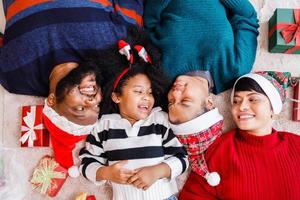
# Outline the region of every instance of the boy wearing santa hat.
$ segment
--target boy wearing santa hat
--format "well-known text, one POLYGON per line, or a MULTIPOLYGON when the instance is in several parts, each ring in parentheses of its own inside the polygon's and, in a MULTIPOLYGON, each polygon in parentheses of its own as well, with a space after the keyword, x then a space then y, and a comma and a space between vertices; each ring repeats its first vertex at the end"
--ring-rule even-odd
POLYGON ((43 111, 43 115, 45 126, 50 132, 52 146, 54 153, 55 160, 63 167, 67 169, 71 177, 77 177, 79 174, 78 168, 74 164, 72 151, 75 147, 76 143, 84 139, 90 132, 98 118, 99 112, 100 112, 99 105, 101 101, 101 86, 103 83, 103 78, 96 65, 93 61, 86 61, 79 64, 73 63, 69 63, 57 66, 55 68, 50 76, 50 93, 45 102, 43 111))

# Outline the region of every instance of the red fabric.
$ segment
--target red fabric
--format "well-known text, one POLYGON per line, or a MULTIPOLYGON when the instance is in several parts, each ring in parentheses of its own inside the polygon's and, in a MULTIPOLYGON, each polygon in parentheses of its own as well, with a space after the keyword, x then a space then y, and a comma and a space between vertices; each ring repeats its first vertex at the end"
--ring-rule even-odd
MULTIPOLYGON (((300 121, 300 102, 295 102, 293 104, 293 121, 300 121)), ((294 99, 298 100, 299 101, 300 99, 300 82, 298 82, 296 86, 294 88, 294 99)))
POLYGON ((152 64, 152 60, 151 60, 149 55, 143 46, 139 45, 135 45, 134 48, 138 53, 139 57, 141 57, 144 61, 149 63, 152 64))
POLYGON ((123 49, 124 47, 129 46, 129 44, 123 40, 119 40, 118 43, 118 47, 119 49, 123 49))
POLYGON ((77 136, 71 134, 73 133, 68 133, 60 129, 52 123, 50 119, 45 115, 43 115, 45 125, 48 130, 49 130, 55 159, 59 164, 67 169, 74 165, 72 151, 75 147, 76 143, 86 138, 87 135, 77 136))
POLYGON ((250 135, 245 132, 238 133, 236 129, 219 137, 210 147, 205 155, 209 170, 219 172, 221 179, 220 184, 215 187, 209 186, 204 178, 192 172, 183 188, 179 199, 186 200, 215 199, 236 199, 251 200, 255 199, 260 200, 270 199, 274 200, 291 199, 300 199, 300 136, 290 133, 273 131, 271 135, 260 137, 250 135))
POLYGON ((43 105, 36 105, 34 106, 22 106, 22 116, 21 131, 21 135, 20 139, 22 140, 21 143, 21 147, 49 147, 50 142, 50 138, 48 130, 44 127, 43 116, 42 118, 43 105), (32 143, 28 141, 30 141, 30 137, 26 137, 27 133, 28 135, 31 128, 34 132, 35 138, 32 143), (29 120, 28 115, 33 112, 36 114, 30 116, 34 117, 36 118, 29 120), (34 125, 34 127, 30 127, 30 122, 31 120, 34 125), (22 137, 26 134, 24 139, 25 139, 23 142, 22 137), (23 118, 27 117, 28 121, 23 118), (30 145, 33 144, 33 146, 30 145))

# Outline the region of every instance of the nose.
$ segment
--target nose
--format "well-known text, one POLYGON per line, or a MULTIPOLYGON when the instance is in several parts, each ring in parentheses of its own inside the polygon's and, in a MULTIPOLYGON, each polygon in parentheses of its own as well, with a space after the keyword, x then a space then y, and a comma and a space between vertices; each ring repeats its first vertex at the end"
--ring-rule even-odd
POLYGON ((172 94, 175 96, 182 95, 183 91, 184 92, 186 84, 179 82, 177 83, 175 82, 172 89, 172 94))
POLYGON ((243 111, 247 111, 249 107, 248 102, 245 100, 243 100, 240 105, 240 110, 243 111))
POLYGON ((96 105, 96 102, 97 104, 96 98, 95 98, 91 96, 87 96, 85 100, 85 102, 86 106, 91 107, 96 105))
POLYGON ((101 101, 102 100, 101 98, 101 94, 98 92, 95 96, 91 95, 86 95, 85 98, 85 103, 86 105, 91 107, 94 106, 98 105, 101 101))
MULTIPOLYGON (((169 103, 172 103, 169 105, 172 105, 172 108, 175 108, 177 104, 181 102, 182 98, 182 93, 179 89, 179 91, 175 90, 173 90, 171 94, 169 92, 168 99, 169 103)), ((169 107, 170 109, 170 106, 169 107)))
POLYGON ((183 92, 183 87, 179 86, 180 87, 174 87, 171 93, 174 99, 177 99, 181 97, 183 92))
POLYGON ((151 94, 147 94, 147 93, 143 95, 143 100, 147 100, 148 102, 149 98, 150 100, 151 94))

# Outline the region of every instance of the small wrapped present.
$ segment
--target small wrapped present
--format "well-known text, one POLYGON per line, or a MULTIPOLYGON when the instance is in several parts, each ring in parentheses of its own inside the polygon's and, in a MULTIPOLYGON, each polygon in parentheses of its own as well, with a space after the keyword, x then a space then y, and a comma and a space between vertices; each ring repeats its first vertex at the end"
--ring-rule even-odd
POLYGON ((35 169, 33 173, 32 179, 30 181, 33 185, 36 190, 43 194, 46 194, 51 197, 57 196, 56 195, 61 188, 65 181, 67 177, 67 170, 59 165, 54 159, 47 155, 40 160, 40 161, 38 165, 35 169))
POLYGON ((87 195, 87 193, 83 192, 82 192, 74 199, 77 200, 96 200, 95 196, 93 195, 87 195))
MULTIPOLYGON (((293 121, 300 121, 300 102, 294 102, 293 105, 293 121)), ((294 88, 294 99, 300 101, 300 84, 299 80, 297 84, 294 88)))
POLYGON ((285 9, 277 8, 274 13, 274 15, 270 18, 269 23, 269 52, 274 53, 298 54, 300 54, 300 9, 285 9))
POLYGON ((20 139, 19 139, 21 143, 21 147, 48 147, 50 143, 50 136, 48 130, 44 127, 43 122, 42 112, 43 110, 43 105, 38 105, 34 106, 23 106, 22 109, 22 118, 21 135, 20 139))

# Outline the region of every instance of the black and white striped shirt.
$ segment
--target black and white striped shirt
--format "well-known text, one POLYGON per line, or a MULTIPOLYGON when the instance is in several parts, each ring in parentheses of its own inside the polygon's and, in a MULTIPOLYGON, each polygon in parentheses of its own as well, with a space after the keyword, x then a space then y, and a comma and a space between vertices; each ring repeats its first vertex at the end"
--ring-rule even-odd
POLYGON ((114 199, 147 199, 152 200, 159 199, 159 200, 167 198, 177 192, 177 188, 174 177, 175 178, 186 170, 188 166, 187 154, 183 147, 177 139, 173 132, 169 127, 168 116, 158 107, 153 109, 148 118, 144 120, 141 120, 132 125, 118 114, 103 115, 96 125, 92 133, 87 138, 86 143, 86 147, 80 151, 80 158, 82 162, 80 168, 85 177, 95 183, 97 183, 96 178, 96 171, 101 167, 110 165, 122 160, 129 160, 125 167, 129 169, 134 169, 146 166, 155 165, 164 162, 171 168, 171 180, 163 179, 156 181, 148 190, 144 191, 133 186, 129 185, 124 185, 112 183, 114 199))

